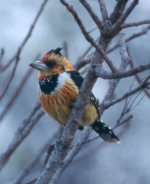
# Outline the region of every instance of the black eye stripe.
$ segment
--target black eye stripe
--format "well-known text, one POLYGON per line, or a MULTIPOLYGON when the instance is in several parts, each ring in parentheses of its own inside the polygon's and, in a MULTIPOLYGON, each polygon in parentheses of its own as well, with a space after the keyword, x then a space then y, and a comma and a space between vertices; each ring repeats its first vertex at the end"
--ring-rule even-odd
POLYGON ((51 62, 45 62, 45 65, 50 68, 52 68, 58 64, 54 61, 49 61, 51 62))

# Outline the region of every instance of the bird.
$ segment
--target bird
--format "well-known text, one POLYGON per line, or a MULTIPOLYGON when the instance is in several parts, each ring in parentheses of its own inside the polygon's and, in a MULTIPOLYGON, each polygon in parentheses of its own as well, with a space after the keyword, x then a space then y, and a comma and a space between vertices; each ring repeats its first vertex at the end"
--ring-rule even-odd
MULTIPOLYGON (((59 47, 51 50, 45 54, 41 59, 30 64, 30 66, 37 70, 38 70, 39 95, 39 99, 42 107, 45 112, 54 120, 59 123, 63 127, 65 127, 68 118, 74 103, 78 95, 84 79, 71 63, 61 52, 62 48, 59 47)), ((88 102, 85 106, 82 116, 78 129, 81 130, 86 126, 90 126, 104 141, 111 143, 119 143, 120 141, 111 128, 101 120, 100 113, 99 104, 96 98, 92 92, 88 102)))

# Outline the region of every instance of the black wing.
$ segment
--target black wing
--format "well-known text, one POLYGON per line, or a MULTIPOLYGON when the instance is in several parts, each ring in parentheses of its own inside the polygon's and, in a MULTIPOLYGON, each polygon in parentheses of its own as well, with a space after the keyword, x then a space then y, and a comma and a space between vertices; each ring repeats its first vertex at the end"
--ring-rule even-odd
MULTIPOLYGON (((84 80, 84 79, 80 74, 78 71, 70 71, 67 73, 69 73, 71 78, 79 89, 80 89, 84 80)), ((90 98, 90 102, 92 102, 96 109, 98 114, 98 117, 100 117, 100 106, 98 100, 98 98, 97 100, 93 93, 91 93, 90 98)))
POLYGON ((71 71, 67 72, 69 73, 71 78, 79 89, 81 88, 84 78, 82 77, 78 71, 71 71))

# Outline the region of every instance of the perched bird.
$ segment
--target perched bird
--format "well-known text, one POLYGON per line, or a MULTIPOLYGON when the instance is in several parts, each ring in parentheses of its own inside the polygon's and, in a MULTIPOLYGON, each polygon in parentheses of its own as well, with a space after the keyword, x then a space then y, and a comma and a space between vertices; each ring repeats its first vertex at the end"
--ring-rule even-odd
MULTIPOLYGON (((61 54, 61 48, 56 48, 58 49, 52 50, 45 54, 41 60, 30 64, 30 66, 38 70, 38 77, 40 90, 39 95, 40 101, 43 108, 46 113, 52 118, 64 127, 66 123, 70 112, 74 102, 79 93, 80 88, 84 79, 80 74, 71 64, 69 60, 61 54)), ((91 94, 89 101, 85 107, 79 126, 79 129, 83 129, 83 125, 88 125, 99 134, 99 136, 108 142, 119 142, 118 137, 114 133, 112 129, 100 120, 99 109, 98 105, 97 100, 93 94, 91 94)))

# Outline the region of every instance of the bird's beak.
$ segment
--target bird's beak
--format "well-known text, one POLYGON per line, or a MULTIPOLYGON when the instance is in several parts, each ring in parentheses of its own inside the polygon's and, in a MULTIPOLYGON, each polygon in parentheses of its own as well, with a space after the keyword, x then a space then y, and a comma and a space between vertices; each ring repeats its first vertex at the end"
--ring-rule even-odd
POLYGON ((48 68, 44 63, 40 61, 36 61, 36 62, 29 64, 30 66, 38 70, 43 71, 48 71, 48 68))

